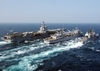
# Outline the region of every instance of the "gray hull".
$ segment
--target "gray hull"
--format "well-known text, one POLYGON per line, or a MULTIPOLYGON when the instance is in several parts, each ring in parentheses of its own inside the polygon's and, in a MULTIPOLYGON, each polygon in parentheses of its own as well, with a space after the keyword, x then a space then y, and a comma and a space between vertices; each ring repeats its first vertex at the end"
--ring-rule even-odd
POLYGON ((78 36, 72 36, 65 38, 54 40, 49 40, 51 41, 47 40, 47 42, 45 39, 44 43, 49 44, 53 44, 54 43, 66 41, 79 37, 81 37, 81 35, 76 35, 78 36))
POLYGON ((90 42, 97 40, 98 37, 93 37, 95 38, 92 38, 84 40, 84 39, 80 42, 84 43, 82 44, 90 42))
POLYGON ((21 43, 25 41, 32 41, 37 39, 41 39, 51 36, 49 35, 46 36, 42 36, 34 37, 24 37, 26 38, 20 37, 18 39, 18 37, 15 39, 11 39, 11 42, 17 43, 15 42, 21 43))
MULTIPOLYGON (((6 36, 2 37, 2 41, 3 40, 7 42, 11 42, 18 43, 16 42, 21 43, 23 43, 25 41, 32 41, 37 39, 41 39, 45 38, 50 37, 50 35, 54 34, 58 31, 59 31, 63 30, 61 29, 58 30, 57 29, 53 30, 52 31, 50 30, 49 32, 49 30, 45 33, 38 33, 34 35, 20 36, 14 36, 14 37, 10 35, 4 35, 6 36), (4 37, 8 36, 7 37, 7 38, 4 37), (10 37, 10 38, 9 39, 9 37, 10 37)), ((19 34, 19 33, 18 32, 18 34, 19 34)))

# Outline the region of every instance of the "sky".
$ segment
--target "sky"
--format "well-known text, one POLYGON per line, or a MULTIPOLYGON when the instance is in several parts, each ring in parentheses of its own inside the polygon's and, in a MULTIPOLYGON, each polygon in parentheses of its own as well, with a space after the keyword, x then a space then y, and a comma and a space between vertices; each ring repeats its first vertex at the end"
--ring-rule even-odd
POLYGON ((0 23, 41 23, 43 21, 47 23, 100 23, 100 0, 0 0, 0 23))

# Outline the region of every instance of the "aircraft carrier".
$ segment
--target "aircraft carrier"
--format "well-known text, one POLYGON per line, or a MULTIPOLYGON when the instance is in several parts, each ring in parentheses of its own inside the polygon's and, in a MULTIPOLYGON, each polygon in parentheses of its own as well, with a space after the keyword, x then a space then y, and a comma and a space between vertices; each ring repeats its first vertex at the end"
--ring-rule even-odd
POLYGON ((51 37, 49 36, 63 30, 65 31, 67 29, 62 28, 64 29, 55 29, 49 30, 48 31, 47 26, 46 27, 44 22, 43 21, 41 28, 40 26, 40 30, 38 31, 27 32, 17 33, 16 32, 14 33, 3 35, 3 37, 1 39, 7 42, 12 42, 17 43, 15 42, 21 43, 27 41, 32 41, 38 39, 42 39, 47 37, 51 37))

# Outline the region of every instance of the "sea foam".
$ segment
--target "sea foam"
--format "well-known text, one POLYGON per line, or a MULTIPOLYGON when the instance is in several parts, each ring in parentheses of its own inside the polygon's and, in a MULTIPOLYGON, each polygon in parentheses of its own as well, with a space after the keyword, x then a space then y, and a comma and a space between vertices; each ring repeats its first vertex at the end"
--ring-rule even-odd
MULTIPOLYGON (((57 44, 57 46, 55 46, 50 49, 46 51, 41 52, 37 54, 33 54, 28 56, 26 56, 22 58, 20 58, 21 60, 18 65, 14 65, 9 67, 9 68, 6 69, 6 71, 14 71, 12 70, 17 71, 27 71, 25 70, 30 71, 32 71, 36 69, 37 67, 38 69, 38 64, 44 60, 48 59, 48 58, 56 56, 58 52, 59 53, 64 51, 68 51, 70 49, 74 48, 78 48, 82 46, 83 44, 79 42, 74 42, 72 39, 70 42, 66 42, 67 44, 66 46, 60 45, 59 44, 61 43, 57 44), (34 63, 32 65, 32 62, 36 62, 34 63), (38 61, 38 62, 35 61, 39 60, 38 61), (60 46, 58 46, 58 45, 59 45, 60 46)), ((65 42, 64 42, 64 43, 65 43, 65 42)))

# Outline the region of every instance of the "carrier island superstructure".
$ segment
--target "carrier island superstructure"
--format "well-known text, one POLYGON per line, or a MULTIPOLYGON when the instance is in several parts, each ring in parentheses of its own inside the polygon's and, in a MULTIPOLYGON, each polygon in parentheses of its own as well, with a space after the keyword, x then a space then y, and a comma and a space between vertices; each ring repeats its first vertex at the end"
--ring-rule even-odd
POLYGON ((14 33, 3 35, 3 37, 1 39, 7 42, 16 42, 14 43, 18 42, 21 43, 19 42, 32 41, 38 39, 40 39, 48 37, 53 34, 55 34, 55 33, 60 31, 63 30, 65 31, 67 29, 62 28, 64 29, 53 29, 49 30, 48 31, 47 26, 46 27, 44 22, 43 21, 41 28, 40 26, 40 30, 38 31, 26 32, 18 33, 14 33))

